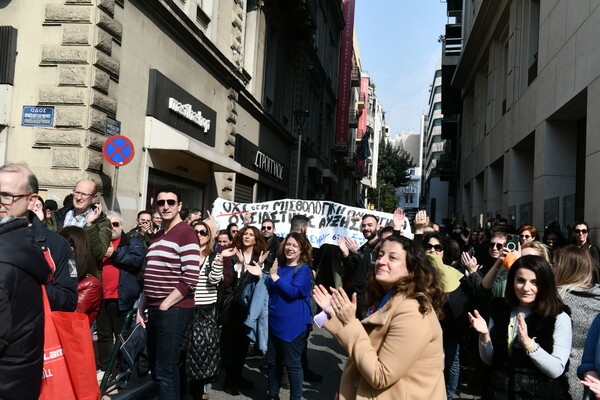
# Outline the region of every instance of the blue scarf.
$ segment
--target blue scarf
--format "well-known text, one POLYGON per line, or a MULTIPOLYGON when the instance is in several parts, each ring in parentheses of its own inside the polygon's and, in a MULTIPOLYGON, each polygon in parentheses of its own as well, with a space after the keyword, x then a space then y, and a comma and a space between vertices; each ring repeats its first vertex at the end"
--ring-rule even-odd
POLYGON ((388 291, 383 298, 377 307, 374 305, 367 309, 367 311, 365 317, 367 317, 381 309, 390 299, 393 293, 393 289, 389 291, 388 291))

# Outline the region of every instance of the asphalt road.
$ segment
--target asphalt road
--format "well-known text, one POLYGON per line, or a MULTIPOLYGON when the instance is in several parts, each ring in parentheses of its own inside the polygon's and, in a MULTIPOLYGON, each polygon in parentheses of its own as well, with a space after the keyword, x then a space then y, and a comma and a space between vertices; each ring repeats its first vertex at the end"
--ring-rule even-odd
MULTIPOLYGON (((323 381, 319 383, 305 383, 303 389, 303 399, 312 400, 333 400, 338 387, 342 369, 346 361, 346 356, 344 351, 337 342, 325 329, 317 329, 310 334, 308 351, 309 367, 314 372, 323 376, 323 381)), ((231 396, 222 391, 224 374, 220 375, 219 380, 210 385, 209 394, 211 400, 232 399, 247 399, 260 400, 267 397, 267 383, 266 370, 260 367, 266 365, 266 360, 247 360, 246 366, 243 373, 244 377, 255 383, 255 390, 241 390, 241 396, 231 396)), ((289 399, 289 390, 282 389, 279 396, 282 400, 289 399)))

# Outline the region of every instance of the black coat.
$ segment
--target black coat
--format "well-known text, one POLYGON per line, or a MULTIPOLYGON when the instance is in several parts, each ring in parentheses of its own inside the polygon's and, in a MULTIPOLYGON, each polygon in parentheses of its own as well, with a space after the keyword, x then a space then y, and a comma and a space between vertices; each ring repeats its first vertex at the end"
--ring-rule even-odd
POLYGON ((49 278, 50 269, 41 250, 36 246, 32 232, 27 227, 27 220, 23 218, 6 217, 0 220, 0 398, 4 400, 17 399, 38 399, 42 376, 44 333, 44 318, 41 287, 49 278))
POLYGON ((141 281, 138 276, 142 269, 145 259, 146 249, 142 241, 136 237, 132 237, 127 234, 123 233, 121 239, 117 248, 111 257, 113 261, 113 265, 119 269, 118 296, 118 306, 120 311, 130 310, 133 306, 136 300, 138 299, 142 289, 141 281))

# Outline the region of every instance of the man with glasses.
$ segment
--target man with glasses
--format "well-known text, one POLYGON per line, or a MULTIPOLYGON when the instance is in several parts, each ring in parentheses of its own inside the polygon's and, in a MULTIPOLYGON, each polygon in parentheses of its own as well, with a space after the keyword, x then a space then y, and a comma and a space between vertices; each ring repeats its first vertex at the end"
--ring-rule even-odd
POLYGON ((150 245, 152 233, 152 216, 150 212, 144 210, 139 212, 138 212, 136 220, 136 227, 130 230, 127 234, 132 237, 136 237, 142 241, 147 249, 150 245))
POLYGON ((589 227, 587 223, 583 221, 579 221, 574 225, 573 232, 573 236, 576 245, 580 248, 588 249, 593 261, 596 268, 596 283, 600 275, 600 252, 597 246, 589 242, 589 227))
POLYGON ((263 219, 261 226, 261 232, 267 244, 267 250, 269 251, 269 255, 265 261, 266 268, 270 268, 272 266, 273 262, 277 256, 277 251, 283 239, 275 234, 275 229, 274 222, 270 219, 263 219))
POLYGON ((98 351, 97 367, 98 371, 97 376, 99 381, 101 381, 113 348, 114 340, 120 332, 127 312, 132 309, 141 292, 141 287, 137 277, 142 267, 146 251, 143 242, 138 238, 123 233, 123 217, 117 211, 107 211, 107 217, 112 226, 111 242, 102 261, 102 276, 103 298, 97 319, 98 351))
POLYGON ((69 244, 65 238, 45 228, 39 219, 30 211, 38 196, 39 185, 36 177, 26 166, 17 164, 9 164, 0 167, 0 218, 8 216, 23 217, 27 218, 29 222, 29 228, 35 238, 37 246, 43 250, 48 250, 55 267, 55 271, 51 282, 46 285, 47 294, 52 311, 75 311, 77 304, 77 275, 73 253, 69 244))
POLYGON ((136 318, 136 322, 147 328, 148 337, 147 344, 153 378, 159 385, 159 399, 180 399, 180 389, 179 360, 186 333, 194 314, 194 292, 199 279, 200 249, 198 237, 194 229, 182 220, 179 213, 182 207, 180 190, 173 186, 169 185, 158 188, 156 199, 156 204, 162 217, 162 228, 152 240, 146 260, 143 291, 136 318), (144 311, 147 307, 147 323, 144 318, 144 311))
POLYGON ((111 235, 111 226, 110 222, 102 211, 102 205, 98 201, 97 184, 91 180, 82 180, 77 183, 73 192, 73 202, 71 206, 64 207, 57 211, 56 216, 56 229, 59 230, 68 226, 76 226, 84 228, 90 239, 93 254, 96 260, 101 261, 105 254, 109 244, 111 235))

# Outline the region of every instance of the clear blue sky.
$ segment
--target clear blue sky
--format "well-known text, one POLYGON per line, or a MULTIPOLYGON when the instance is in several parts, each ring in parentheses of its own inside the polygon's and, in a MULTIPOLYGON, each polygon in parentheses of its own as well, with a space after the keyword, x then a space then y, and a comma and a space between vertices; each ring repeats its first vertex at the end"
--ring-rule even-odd
POLYGON ((436 61, 441 58, 441 45, 437 40, 444 32, 446 21, 446 4, 436 0, 356 0, 355 19, 355 29, 357 34, 363 70, 367 71, 376 85, 376 92, 386 113, 386 121, 391 127, 391 138, 405 131, 419 132, 420 115, 426 112, 429 94, 429 86, 433 81, 436 61))

